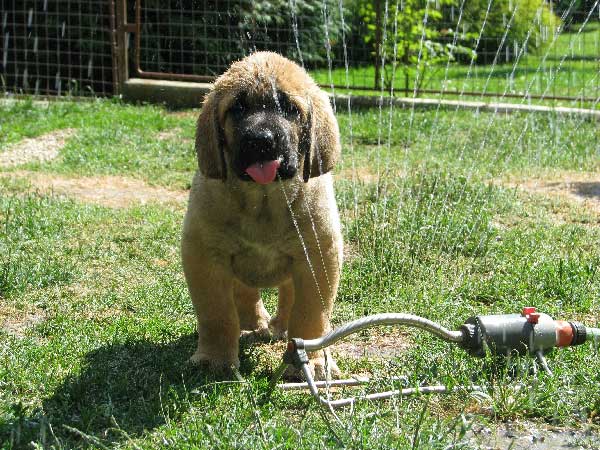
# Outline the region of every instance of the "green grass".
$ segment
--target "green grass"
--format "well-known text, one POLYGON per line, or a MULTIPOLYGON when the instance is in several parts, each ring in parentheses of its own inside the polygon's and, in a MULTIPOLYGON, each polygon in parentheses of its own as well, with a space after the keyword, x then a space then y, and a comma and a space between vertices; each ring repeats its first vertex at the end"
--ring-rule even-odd
MULTIPOLYGON (((74 102, 51 102, 45 106, 33 107, 29 100, 0 108, 0 148, 26 137, 35 137, 54 129, 74 128, 78 130, 77 135, 68 141, 58 161, 44 165, 44 170, 51 173, 86 175, 124 175, 144 180, 151 185, 189 187, 190 175, 198 164, 194 160, 195 151, 190 143, 194 136, 194 118, 190 116, 177 119, 173 116, 167 115, 159 108, 146 106, 140 116, 140 108, 122 105, 116 106, 110 101, 74 102), (156 137, 162 132, 171 132, 175 129, 176 133, 163 139, 156 137), (118 111, 118 118, 112 114, 116 107, 118 111)), ((39 170, 39 164, 32 163, 21 168, 39 170)))
MULTIPOLYGON (((483 395, 454 394, 357 405, 353 412, 340 411, 344 426, 322 412, 308 394, 277 392, 265 403, 268 379, 280 359, 281 346, 257 345, 243 347, 241 371, 248 383, 223 382, 185 363, 195 346, 195 318, 182 274, 178 248, 184 207, 154 203, 113 209, 36 188, 36 176, 122 176, 175 190, 187 187, 196 165, 192 141, 195 113, 177 114, 155 107, 101 101, 84 103, 60 102, 41 107, 29 102, 0 107, 4 144, 64 127, 78 130, 55 161, 5 169, 0 185, 0 449, 39 446, 59 448, 372 448, 473 448, 468 431, 483 424, 493 429, 504 421, 556 425, 576 430, 588 426, 597 434, 600 411, 600 357, 591 345, 554 352, 548 358, 555 375, 532 375, 533 362, 526 357, 505 361, 471 359, 462 350, 411 329, 402 338, 410 345, 397 356, 377 359, 340 354, 337 360, 345 374, 372 373, 380 390, 391 386, 390 376, 404 377, 397 385, 445 384, 455 386, 475 383, 484 386, 483 395), (176 130, 166 138, 156 138, 168 130, 176 130)), ((338 114, 345 154, 337 170, 337 195, 348 252, 333 318, 335 325, 370 313, 394 311, 420 314, 455 329, 470 315, 517 312, 530 303, 555 317, 580 320, 597 327, 600 314, 600 229, 596 211, 566 197, 516 190, 510 180, 578 176, 578 183, 598 183, 600 160, 597 123, 576 117, 531 114, 495 115, 459 110, 375 110, 338 114)), ((352 338, 357 345, 381 334, 375 331, 352 338)), ((272 307, 273 293, 266 297, 272 307)))
MULTIPOLYGON (((517 64, 513 61, 507 62, 500 54, 497 65, 485 64, 467 64, 451 63, 446 74, 446 63, 434 66, 427 70, 421 88, 444 91, 444 97, 454 100, 460 92, 474 92, 478 95, 464 97, 465 101, 485 99, 480 93, 496 94, 495 101, 499 98, 508 102, 527 102, 525 93, 547 97, 568 97, 594 99, 600 98, 600 67, 598 57, 600 53, 600 27, 592 19, 581 32, 577 35, 579 24, 575 24, 572 30, 561 33, 554 43, 535 54, 525 54, 517 64), (507 94, 519 96, 517 98, 502 97, 507 94)), ((352 86, 372 89, 375 85, 375 71, 373 66, 351 67, 347 75, 342 63, 342 67, 336 68, 330 73, 326 68, 311 72, 316 80, 327 87, 332 83, 341 87, 348 83, 352 86)), ((394 78, 394 90, 409 89, 409 94, 395 94, 412 96, 416 74, 414 70, 408 69, 408 85, 404 69, 398 68, 394 78)), ((561 100, 553 102, 563 106, 579 106, 581 102, 561 100)), ((598 108, 597 102, 591 101, 583 102, 582 106, 598 108)), ((385 90, 389 92, 391 87, 387 85, 385 90)), ((534 98, 531 103, 539 103, 534 98)), ((432 94, 420 94, 427 97, 432 94)))

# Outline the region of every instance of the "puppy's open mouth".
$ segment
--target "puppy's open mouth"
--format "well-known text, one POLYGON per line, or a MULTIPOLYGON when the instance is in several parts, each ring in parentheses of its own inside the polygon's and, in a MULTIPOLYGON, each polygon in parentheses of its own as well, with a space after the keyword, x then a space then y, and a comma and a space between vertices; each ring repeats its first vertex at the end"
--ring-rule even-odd
POLYGON ((256 183, 264 185, 268 184, 274 181, 277 176, 277 172, 281 164, 279 160, 272 160, 268 161, 263 161, 255 163, 246 168, 245 172, 253 179, 256 183))

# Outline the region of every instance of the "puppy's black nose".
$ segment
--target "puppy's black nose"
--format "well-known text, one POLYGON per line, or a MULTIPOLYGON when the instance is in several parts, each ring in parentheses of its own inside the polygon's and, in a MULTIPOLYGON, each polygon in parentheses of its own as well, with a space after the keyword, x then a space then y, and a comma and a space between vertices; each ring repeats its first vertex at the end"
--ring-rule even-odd
POLYGON ((248 132, 245 137, 244 140, 245 147, 249 150, 261 152, 261 153, 271 151, 275 146, 275 134, 270 130, 266 128, 262 128, 258 129, 255 129, 248 132))

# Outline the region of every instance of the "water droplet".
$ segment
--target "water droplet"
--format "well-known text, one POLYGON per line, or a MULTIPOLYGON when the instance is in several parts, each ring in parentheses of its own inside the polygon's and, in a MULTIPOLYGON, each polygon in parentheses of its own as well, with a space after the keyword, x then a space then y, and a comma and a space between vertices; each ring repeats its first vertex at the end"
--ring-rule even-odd
POLYGON ((9 38, 9 32, 5 33, 4 43, 3 60, 3 67, 6 67, 7 65, 8 50, 9 38))
POLYGON ((55 90, 57 91, 57 95, 60 95, 61 91, 61 84, 60 73, 61 72, 57 71, 55 77, 55 90))

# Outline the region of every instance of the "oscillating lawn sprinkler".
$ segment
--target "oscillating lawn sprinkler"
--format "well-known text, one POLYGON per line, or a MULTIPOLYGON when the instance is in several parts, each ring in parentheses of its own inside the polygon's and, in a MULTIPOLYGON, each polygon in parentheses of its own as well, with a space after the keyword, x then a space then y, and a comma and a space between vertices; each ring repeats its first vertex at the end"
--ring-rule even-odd
MULTIPOLYGON (((328 347, 347 336, 375 326, 403 325, 423 329, 444 340, 457 344, 473 356, 482 357, 487 354, 505 356, 512 354, 529 355, 535 357, 546 372, 552 374, 544 355, 556 347, 564 347, 580 345, 588 341, 600 342, 600 328, 592 328, 575 321, 555 320, 546 314, 537 312, 535 307, 524 307, 521 314, 484 315, 471 317, 456 331, 451 331, 432 321, 415 315, 393 313, 372 315, 348 323, 319 338, 307 340, 296 338, 291 339, 283 356, 283 361, 272 377, 271 386, 286 390, 309 389, 311 393, 321 404, 330 408, 351 405, 358 400, 375 400, 421 393, 436 393, 447 392, 447 388, 441 385, 402 389, 334 400, 322 396, 319 391, 320 387, 356 386, 367 384, 370 380, 357 378, 343 380, 315 381, 310 370, 307 352, 314 352, 328 347), (303 373, 306 383, 294 383, 276 384, 290 364, 303 373)), ((466 389, 479 390, 478 386, 471 386, 466 389)))

